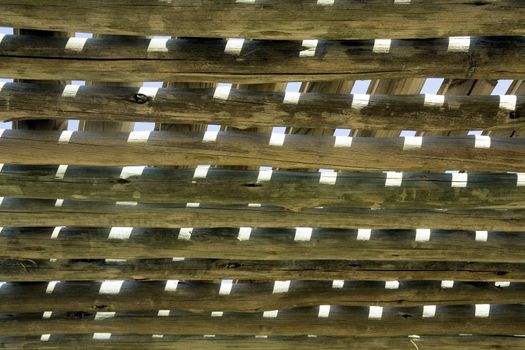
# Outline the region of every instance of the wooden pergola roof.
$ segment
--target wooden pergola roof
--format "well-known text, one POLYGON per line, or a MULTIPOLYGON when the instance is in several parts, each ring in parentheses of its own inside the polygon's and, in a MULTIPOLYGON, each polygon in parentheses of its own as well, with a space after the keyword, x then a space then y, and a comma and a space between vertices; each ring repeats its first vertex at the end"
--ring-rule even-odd
POLYGON ((453 350, 525 349, 525 77, 525 3, 521 0, 148 0, 1 0, 0 26, 15 28, 13 34, 0 35, 0 76, 9 80, 0 83, 0 120, 13 125, 0 132, 0 349, 288 349, 453 350), (423 87, 428 78, 443 78, 435 92, 426 94, 423 87), (359 91, 357 80, 370 80, 366 91, 359 91), (139 130, 140 122, 154 123, 154 130, 139 130), (500 90, 504 79, 509 85, 505 92, 500 90), (272 127, 286 127, 283 134, 272 127), (79 119, 78 130, 70 126, 79 119))

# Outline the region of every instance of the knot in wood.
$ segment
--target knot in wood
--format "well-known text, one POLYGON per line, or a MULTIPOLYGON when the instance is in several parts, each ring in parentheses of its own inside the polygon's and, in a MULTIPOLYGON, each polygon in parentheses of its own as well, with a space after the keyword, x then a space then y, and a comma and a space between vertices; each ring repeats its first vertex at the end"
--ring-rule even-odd
POLYGON ((233 263, 228 263, 226 264, 226 268, 230 269, 235 268, 237 268, 241 266, 241 264, 237 262, 231 262, 233 263))
POLYGON ((141 104, 147 103, 151 98, 150 97, 146 95, 141 93, 136 93, 138 94, 134 94, 133 98, 136 103, 141 104))

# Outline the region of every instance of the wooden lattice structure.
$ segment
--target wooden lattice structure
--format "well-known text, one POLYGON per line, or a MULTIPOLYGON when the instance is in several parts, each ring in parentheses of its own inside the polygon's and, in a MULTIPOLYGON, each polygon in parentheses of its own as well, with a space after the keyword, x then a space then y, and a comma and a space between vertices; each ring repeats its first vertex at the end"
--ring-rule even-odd
POLYGON ((525 95, 525 2, 521 0, 45 0, 0 0, 0 25, 14 28, 13 35, 0 35, 0 77, 14 80, 0 83, 0 118, 13 124, 0 132, 0 252, 0 349, 367 349, 376 350, 525 349, 525 95), (427 78, 444 78, 436 93, 421 93, 427 78), (155 123, 153 131, 136 129, 135 122, 155 123), (366 91, 358 91, 356 81, 371 79, 366 91), (504 92, 493 89, 505 80, 513 80, 504 92), (69 120, 80 120, 78 130, 71 130, 69 120), (299 91, 291 89, 289 82, 301 82, 299 91), (286 127, 286 133, 272 132, 272 127, 286 127))

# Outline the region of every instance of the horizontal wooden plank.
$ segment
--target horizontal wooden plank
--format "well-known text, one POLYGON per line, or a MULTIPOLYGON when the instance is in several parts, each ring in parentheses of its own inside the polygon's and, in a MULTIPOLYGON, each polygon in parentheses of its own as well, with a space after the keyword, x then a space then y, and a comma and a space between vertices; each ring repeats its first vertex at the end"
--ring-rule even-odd
POLYGON ((42 341, 33 337, 0 338, 3 348, 11 350, 20 349, 54 350, 71 349, 114 350, 126 349, 135 350, 149 349, 156 350, 189 349, 200 349, 204 350, 227 349, 264 350, 270 349, 279 350, 292 350, 296 349, 315 350, 322 348, 345 350, 359 350, 363 349, 372 350, 414 350, 414 344, 426 350, 493 350, 499 348, 509 350, 522 350, 525 345, 525 341, 522 337, 500 336, 418 337, 400 337, 396 338, 382 337, 367 338, 347 337, 279 337, 273 336, 269 338, 241 337, 223 337, 219 336, 206 338, 196 337, 164 336, 162 340, 145 336, 120 336, 112 334, 111 340, 94 340, 85 336, 69 337, 51 335, 49 341, 42 341))
POLYGON ((380 41, 376 47, 373 40, 359 41, 320 41, 314 48, 309 42, 293 41, 245 41, 240 52, 232 52, 226 46, 228 41, 217 39, 178 39, 151 43, 153 39, 131 38, 101 38, 87 39, 49 38, 6 35, 0 43, 0 54, 2 61, 0 76, 21 79, 40 79, 85 80, 118 82, 155 81, 265 83, 293 81, 346 80, 381 78, 438 77, 469 79, 525 79, 525 62, 521 59, 525 53, 525 37, 479 37, 471 39, 470 44, 450 47, 449 39, 409 40, 395 40, 385 49, 380 41))
POLYGON ((241 227, 248 226, 264 228, 283 227, 365 228, 378 229, 407 229, 428 228, 448 230, 476 230, 522 232, 525 224, 525 210, 521 209, 498 210, 494 209, 445 210, 415 209, 384 209, 322 208, 307 209, 297 212, 274 207, 242 206, 206 206, 194 207, 196 204, 184 205, 137 205, 126 203, 121 205, 107 204, 102 202, 68 201, 58 204, 43 200, 18 200, 5 198, 0 208, 0 227, 44 227, 65 226, 88 227, 130 227, 163 228, 198 227, 204 228, 217 227, 241 227))
POLYGON ((74 334, 101 333, 195 335, 212 334, 217 335, 248 336, 252 335, 304 336, 308 335, 329 336, 385 337, 406 336, 416 333, 420 335, 448 335, 467 334, 490 335, 512 335, 521 333, 525 326, 524 305, 490 305, 490 317, 474 317, 474 304, 464 306, 443 306, 438 308, 434 317, 422 317, 422 308, 383 308, 381 318, 369 318, 369 307, 356 307, 332 306, 328 317, 318 317, 319 307, 315 307, 279 310, 277 317, 263 317, 262 313, 226 313, 221 317, 180 312, 175 312, 165 317, 158 317, 156 311, 149 314, 118 314, 114 317, 99 319, 94 318, 95 314, 70 313, 66 314, 56 313, 48 319, 42 319, 42 314, 7 314, 0 322, 0 336, 24 336, 46 334, 74 334))
POLYGON ((396 38, 471 35, 525 35, 523 27, 519 25, 524 13, 522 3, 518 0, 492 1, 481 2, 472 0, 465 1, 449 0, 434 4, 418 1, 408 4, 370 0, 355 2, 324 2, 288 0, 283 1, 243 2, 228 0, 215 1, 207 0, 191 3, 181 0, 167 2, 143 3, 133 0, 107 2, 102 0, 80 1, 54 0, 44 5, 37 0, 15 0, 1 3, 0 10, 6 16, 1 20, 3 25, 23 28, 133 35, 172 35, 182 37, 236 37, 278 39, 303 39, 396 38), (462 16, 450 16, 451 12, 462 16))
POLYGON ((459 129, 464 130, 497 130, 501 128, 524 128, 525 118, 520 118, 525 108, 525 97, 517 96, 515 110, 500 107, 500 96, 452 96, 436 97, 429 95, 356 95, 301 93, 297 103, 286 103, 290 95, 279 92, 266 93, 240 89, 231 89, 226 100, 214 98, 215 89, 162 88, 157 91, 154 97, 145 95, 142 89, 130 87, 81 86, 74 94, 66 94, 70 86, 63 86, 23 83, 7 83, 0 90, 0 118, 7 120, 34 118, 55 118, 122 121, 143 121, 167 123, 192 124, 198 123, 227 125, 238 128, 261 127, 284 125, 291 127, 373 129, 395 129, 402 125, 405 129, 434 131, 459 129), (433 98, 443 98, 442 102, 429 102, 433 98), (366 106, 361 102, 363 98, 367 98, 366 106))
POLYGON ((246 205, 250 203, 259 203, 278 206, 294 210, 323 206, 330 207, 409 209, 483 209, 496 208, 500 209, 525 208, 525 186, 517 186, 517 174, 487 174, 469 173, 466 187, 453 187, 452 174, 438 173, 404 173, 400 186, 386 186, 390 178, 384 173, 351 173, 345 172, 324 174, 316 172, 297 172, 273 170, 271 174, 267 172, 222 169, 218 168, 180 169, 147 167, 139 174, 122 177, 122 168, 91 168, 70 166, 57 178, 57 166, 43 167, 4 165, 0 174, 0 195, 5 197, 105 201, 139 201, 145 203, 180 203, 195 202, 218 205, 246 205))
POLYGON ((322 259, 341 260, 440 261, 463 261, 525 263, 523 234, 488 232, 486 241, 478 240, 475 232, 433 230, 428 241, 416 241, 417 233, 413 230, 371 231, 369 240, 358 239, 363 233, 356 230, 306 229, 311 238, 300 237, 302 231, 293 229, 260 229, 256 228, 206 229, 191 228, 179 229, 117 229, 78 229, 65 227, 44 229, 14 229, 4 228, 0 237, 0 258, 9 259, 147 259, 181 257, 192 258, 280 260, 322 259), (241 232, 246 236, 241 239, 241 232))
POLYGON ((473 281, 504 281, 525 282, 525 264, 459 262, 369 261, 302 260, 288 261, 236 260, 198 259, 189 259, 173 261, 169 259, 156 259, 119 262, 99 260, 0 260, 0 280, 18 282, 45 281, 85 281, 111 279, 116 280, 206 280, 229 279, 254 280, 327 280, 341 279, 346 280, 450 280, 473 281))
POLYGON ((165 290, 166 282, 140 282, 124 281, 117 294, 108 294, 100 293, 102 283, 90 282, 59 282, 50 293, 47 283, 5 283, 0 290, 0 313, 35 313, 53 310, 53 312, 84 312, 89 314, 96 312, 153 312, 157 310, 174 310, 198 313, 208 313, 216 311, 229 312, 258 312, 299 307, 317 307, 324 304, 343 306, 376 306, 395 307, 436 305, 489 304, 518 304, 524 302, 525 285, 512 283, 509 287, 498 287, 491 283, 477 283, 455 282, 454 288, 441 288, 440 281, 428 282, 401 282, 399 289, 385 289, 385 282, 369 282, 347 281, 345 286, 340 288, 332 288, 332 281, 315 282, 309 281, 292 281, 288 291, 283 293, 272 293, 274 282, 259 283, 241 282, 234 284, 230 295, 219 295, 220 284, 201 282, 179 281, 175 290, 165 290))
POLYGON ((422 147, 405 145, 406 138, 381 138, 361 137, 349 138, 300 135, 289 135, 272 138, 270 134, 228 131, 215 133, 142 132, 138 134, 103 132, 72 132, 5 130, 0 137, 1 159, 3 163, 22 164, 59 164, 101 166, 151 165, 156 166, 195 166, 199 164, 210 164, 228 166, 267 166, 287 168, 325 168, 329 169, 379 171, 386 170, 409 171, 443 171, 453 169, 459 170, 496 172, 525 171, 525 138, 494 137, 478 143, 474 136, 458 137, 422 137, 422 147))
POLYGON ((269 338, 241 337, 228 337, 218 336, 205 338, 196 336, 165 336, 161 339, 145 336, 121 336, 113 334, 110 340, 94 340, 87 336, 67 336, 51 335, 49 341, 40 341, 39 337, 9 337, 0 338, 5 349, 31 349, 46 350, 79 349, 109 350, 126 348, 131 350, 148 348, 154 350, 186 349, 186 348, 207 350, 216 349, 236 349, 261 350, 269 349, 284 350, 302 349, 311 350, 322 348, 353 350, 363 349, 372 350, 414 350, 414 344, 428 350, 492 350, 496 348, 502 348, 510 350, 521 350, 525 341, 521 337, 503 336, 465 336, 398 337, 377 337, 373 338, 341 337, 283 337, 273 336, 269 338))

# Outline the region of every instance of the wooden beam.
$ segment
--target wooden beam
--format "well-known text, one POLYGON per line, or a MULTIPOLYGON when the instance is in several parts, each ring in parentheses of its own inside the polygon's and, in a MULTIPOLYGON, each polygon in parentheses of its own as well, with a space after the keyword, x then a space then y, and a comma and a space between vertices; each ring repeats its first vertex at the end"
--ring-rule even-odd
POLYGON ((492 283, 477 283, 455 282, 454 288, 441 288, 440 281, 426 282, 401 282, 399 289, 384 289, 385 282, 367 282, 349 281, 345 288, 332 288, 332 281, 292 281, 288 293, 272 293, 274 282, 242 282, 234 283, 231 295, 219 295, 220 284, 204 282, 179 281, 175 291, 165 291, 166 282, 139 282, 125 281, 117 294, 100 294, 101 283, 93 282, 61 282, 55 285, 52 292, 46 291, 49 283, 5 283, 0 290, 1 303, 0 313, 37 313, 51 310, 56 313, 67 312, 150 312, 156 310, 173 310, 197 313, 208 313, 216 311, 229 312, 255 312, 302 307, 316 307, 328 303, 332 305, 345 306, 421 307, 428 305, 497 304, 518 304, 523 302, 524 284, 512 284, 508 287, 499 288, 492 283))
POLYGON ((312 238, 307 241, 294 241, 295 229, 265 229, 251 228, 249 240, 239 240, 239 229, 191 229, 191 238, 179 238, 179 229, 166 230, 133 229, 129 239, 109 238, 110 229, 80 229, 64 227, 58 232, 54 229, 14 229, 4 228, 0 237, 0 258, 7 259, 147 259, 180 257, 193 258, 276 260, 326 259, 339 260, 442 261, 463 261, 525 263, 524 251, 525 245, 521 234, 511 233, 489 233, 488 241, 476 241, 475 232, 449 231, 432 230, 430 241, 415 241, 416 234, 415 230, 397 231, 372 231, 370 240, 359 240, 357 230, 312 229, 312 238))
POLYGON ((5 130, 0 139, 0 149, 2 163, 23 164, 59 164, 101 166, 120 166, 137 165, 170 166, 209 164, 229 166, 268 166, 286 168, 320 168, 350 170, 442 171, 453 169, 471 171, 505 172, 512 171, 525 171, 525 140, 517 138, 494 138, 477 142, 474 137, 425 137, 420 139, 422 146, 405 146, 406 138, 374 138, 360 137, 352 138, 320 137, 304 135, 288 135, 282 140, 273 140, 269 134, 234 132, 220 132, 216 134, 163 132, 153 132, 139 137, 128 133, 75 132, 67 135, 50 131, 5 130))
POLYGON ((47 7, 37 0, 16 0, 0 4, 0 12, 5 14, 2 25, 26 28, 133 35, 173 35, 181 37, 236 37, 278 39, 355 39, 427 37, 470 35, 525 35, 523 27, 519 25, 524 13, 522 4, 519 0, 489 1, 481 3, 473 0, 464 1, 448 0, 437 5, 421 1, 404 4, 374 0, 354 2, 334 2, 324 5, 314 1, 245 2, 241 3, 229 0, 214 1, 207 0, 189 4, 183 0, 145 4, 133 0, 108 2, 103 0, 83 1, 53 0, 47 7))
POLYGON ((94 319, 94 315, 73 313, 53 316, 49 319, 42 319, 41 314, 7 314, 0 322, 0 336, 24 336, 46 334, 67 334, 112 333, 145 335, 158 334, 181 335, 197 335, 210 334, 232 336, 249 336, 258 335, 281 336, 305 336, 311 334, 322 336, 390 337, 407 336, 413 333, 425 335, 454 335, 459 334, 512 335, 521 333, 525 326, 524 305, 491 305, 490 317, 474 317, 474 304, 464 306, 447 306, 439 307, 435 317, 422 317, 422 308, 385 308, 380 319, 368 318, 369 309, 361 307, 332 307, 329 317, 317 317, 319 307, 303 308, 281 310, 276 318, 263 317, 261 313, 225 313, 221 318, 187 313, 164 317, 154 315, 118 314, 114 318, 94 319))
POLYGON ((483 174, 469 173, 467 187, 452 187, 452 175, 444 173, 404 173, 401 186, 387 186, 387 173, 360 173, 338 172, 334 184, 327 184, 318 172, 297 172, 273 170, 270 181, 257 181, 260 172, 256 171, 209 168, 204 178, 195 175, 196 169, 144 168, 142 174, 121 178, 122 169, 113 167, 93 168, 69 166, 63 176, 57 177, 55 166, 40 169, 30 166, 4 165, 0 174, 1 195, 5 197, 105 201, 139 201, 143 203, 178 203, 195 202, 217 205, 246 205, 250 203, 259 203, 278 206, 293 210, 318 207, 386 208, 391 209, 507 209, 525 208, 525 186, 517 186, 517 174, 483 174))
POLYGON ((80 336, 67 336, 69 337, 51 335, 50 341, 41 341, 32 337, 17 337, 2 339, 2 347, 7 350, 22 349, 48 350, 81 349, 106 350, 118 350, 122 349, 137 350, 147 349, 156 350, 191 349, 214 350, 220 349, 273 350, 292 350, 296 349, 313 350, 325 348, 340 350, 359 350, 363 349, 372 350, 415 350, 414 344, 422 349, 429 350, 493 350, 498 348, 508 350, 522 350, 525 345, 525 341, 522 337, 500 336, 412 337, 378 337, 374 338, 340 337, 275 337, 265 338, 245 337, 223 337, 219 336, 205 338, 201 336, 189 337, 165 336, 161 339, 153 339, 149 336, 126 336, 112 335, 110 340, 95 340, 80 336))
POLYGON ((206 123, 226 125, 238 128, 265 127, 284 125, 292 127, 393 129, 401 125, 405 128, 432 131, 460 129, 480 129, 493 130, 525 127, 525 118, 521 118, 525 107, 525 97, 517 96, 515 110, 500 108, 500 96, 445 96, 442 103, 433 104, 428 102, 433 96, 417 95, 370 95, 366 107, 357 103, 362 96, 337 94, 301 93, 298 104, 286 103, 285 92, 256 92, 244 89, 232 89, 226 100, 213 98, 215 89, 162 88, 158 90, 154 98, 139 93, 139 88, 122 87, 81 86, 74 96, 64 95, 65 86, 18 83, 7 83, 0 90, 0 119, 5 120, 15 120, 29 118, 53 118, 118 121, 145 121, 167 123, 206 123))
POLYGON ((116 205, 97 202, 64 202, 62 206, 57 207, 41 201, 17 200, 5 200, 0 207, 0 227, 46 227, 59 226, 94 227, 139 227, 162 228, 197 227, 205 228, 214 227, 240 227, 249 226, 265 228, 270 227, 319 227, 342 228, 403 229, 430 228, 448 230, 474 230, 522 232, 525 224, 525 209, 494 210, 488 209, 452 210, 396 209, 372 210, 374 209, 316 208, 295 212, 273 207, 246 207, 242 206, 214 207, 202 205, 198 208, 179 205, 116 205))
POLYGON ((287 261, 188 259, 181 261, 173 261, 165 259, 107 262, 103 260, 59 260, 52 262, 48 260, 0 260, 0 280, 15 282, 48 281, 86 281, 110 279, 115 280, 203 280, 233 279, 250 280, 332 280, 336 279, 351 280, 387 281, 396 280, 450 280, 473 281, 502 281, 525 282, 525 264, 491 263, 462 262, 366 261, 301 260, 287 261))
POLYGON ((409 40, 394 40, 387 53, 374 51, 374 41, 327 41, 319 42, 313 55, 300 54, 310 49, 300 41, 246 41, 240 53, 228 53, 225 40, 206 39, 170 39, 158 49, 149 39, 133 38, 95 38, 82 41, 80 47, 68 45, 68 38, 38 38, 30 36, 14 36, 6 35, 0 44, 0 53, 2 60, 0 75, 20 79, 62 79, 124 82, 128 81, 177 81, 255 83, 266 83, 290 81, 343 80, 382 78, 400 78, 436 76, 454 78, 485 79, 525 79, 525 62, 521 59, 525 54, 525 39, 521 37, 485 37, 473 38, 468 49, 449 50, 449 39, 409 40))
MULTIPOLYGON (((398 79, 386 79, 372 80, 369 85, 367 93, 373 95, 379 94, 384 95, 408 95, 419 94, 426 80, 425 78, 402 78, 398 79)), ((352 136, 377 137, 398 137, 400 134, 403 128, 409 129, 405 122, 399 121, 395 127, 383 130, 365 129, 351 129, 352 136)))
MULTIPOLYGON (((77 118, 80 119, 79 123, 78 130, 83 131, 113 132, 130 132, 134 129, 134 125, 133 121, 121 121, 99 120, 86 119, 82 118, 77 118)), ((132 82, 118 83, 106 82, 86 81, 85 83, 89 86, 95 86, 100 85, 104 86, 129 87, 137 87, 137 89, 142 86, 142 82, 132 82)), ((118 36, 94 34, 96 38, 110 38, 117 39, 121 38, 125 40, 127 38, 124 36, 118 36)), ((77 39, 71 39, 74 40, 79 40, 77 39)))
MULTIPOLYGON (((68 127, 68 120, 58 120, 51 116, 48 118, 37 117, 33 114, 26 117, 25 120, 14 120, 12 124, 12 129, 41 130, 66 130, 68 127)), ((70 36, 70 33, 53 31, 25 29, 13 28, 13 33, 16 35, 30 35, 38 38, 55 37, 66 38, 70 36)), ((52 79, 45 81, 39 81, 39 82, 53 87, 62 86, 69 81, 61 81, 52 79)), ((35 82, 30 80, 15 80, 15 83, 29 84, 35 82)), ((37 111, 35 114, 39 114, 37 111)))

